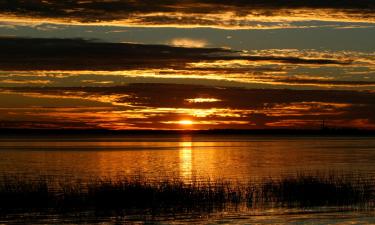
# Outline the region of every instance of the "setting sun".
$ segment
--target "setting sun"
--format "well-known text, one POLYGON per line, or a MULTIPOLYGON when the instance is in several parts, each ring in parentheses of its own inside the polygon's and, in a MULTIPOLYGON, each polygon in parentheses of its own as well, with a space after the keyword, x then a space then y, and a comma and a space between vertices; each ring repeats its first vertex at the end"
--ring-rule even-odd
POLYGON ((193 121, 189 120, 180 120, 178 123, 181 125, 192 125, 193 123, 193 121))

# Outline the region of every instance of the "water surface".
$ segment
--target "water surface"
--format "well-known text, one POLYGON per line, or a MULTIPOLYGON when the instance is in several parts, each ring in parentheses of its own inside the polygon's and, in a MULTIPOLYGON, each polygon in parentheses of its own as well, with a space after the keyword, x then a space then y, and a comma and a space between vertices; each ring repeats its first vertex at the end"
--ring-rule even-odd
MULTIPOLYGON (((256 179, 277 178, 295 175, 299 173, 337 173, 349 175, 360 175, 371 180, 375 174, 375 139, 371 137, 336 137, 306 136, 302 137, 288 136, 216 135, 187 135, 135 136, 107 136, 75 137, 71 136, 26 138, 22 137, 0 138, 0 169, 4 175, 15 175, 32 179, 41 175, 64 181, 77 179, 106 178, 116 179, 120 177, 140 176, 152 180, 174 179, 178 178, 188 183, 192 180, 228 180, 241 183, 256 179)), ((375 223, 373 210, 358 210, 338 208, 295 209, 278 208, 272 209, 231 209, 201 214, 185 213, 169 215, 126 214, 122 217, 106 215, 102 217, 85 212, 63 215, 48 212, 21 214, 23 218, 33 223, 42 223, 54 221, 58 223, 120 223, 154 221, 167 224, 191 223, 200 224, 244 224, 248 223, 267 224, 282 224, 286 223, 299 224, 341 224, 345 223, 370 224, 375 223)), ((21 222, 17 213, 0 216, 0 223, 21 222)))
POLYGON ((228 136, 191 135, 173 136, 158 137, 152 136, 125 136, 112 138, 104 137, 96 137, 76 138, 68 137, 45 138, 41 137, 35 138, 0 139, 0 170, 9 174, 19 174, 31 176, 40 174, 61 177, 74 177, 78 178, 130 176, 139 175, 149 179, 180 178, 187 181, 191 179, 202 178, 233 180, 242 181, 247 179, 263 177, 276 177, 303 172, 328 171, 339 171, 343 173, 359 173, 371 175, 375 173, 375 139, 371 137, 295 137, 291 136, 279 137, 241 135, 237 136, 228 136))

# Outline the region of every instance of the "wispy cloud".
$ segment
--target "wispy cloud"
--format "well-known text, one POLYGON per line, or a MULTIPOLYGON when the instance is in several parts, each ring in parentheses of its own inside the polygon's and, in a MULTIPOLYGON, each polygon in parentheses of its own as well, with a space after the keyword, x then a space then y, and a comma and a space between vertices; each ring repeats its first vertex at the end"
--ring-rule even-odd
POLYGON ((226 61, 240 60, 252 62, 266 61, 295 64, 313 64, 322 65, 329 64, 346 65, 352 62, 347 59, 343 59, 319 58, 283 55, 253 55, 225 49, 215 48, 203 48, 199 47, 204 42, 186 39, 176 40, 173 44, 188 45, 195 45, 192 47, 175 47, 163 45, 148 45, 124 43, 105 43, 75 39, 47 39, 5 38, 0 38, 0 46, 2 50, 0 53, 1 60, 0 65, 3 70, 89 70, 116 70, 136 68, 161 68, 165 67, 172 68, 180 68, 189 63, 198 62, 206 60, 212 62, 221 60, 226 61))
POLYGON ((208 42, 206 40, 200 39, 180 38, 174 38, 166 43, 166 44, 174 46, 182 47, 195 48, 202 48, 207 46, 208 44, 208 42))
POLYGON ((0 12, 3 17, 20 19, 26 21, 31 18, 65 23, 107 23, 127 25, 163 26, 167 25, 180 26, 209 26, 226 28, 258 27, 251 22, 258 21, 265 21, 286 23, 291 21, 312 20, 374 22, 374 12, 375 6, 373 0, 364 0, 358 1, 354 0, 340 1, 333 0, 327 1, 320 0, 298 1, 297 0, 291 1, 281 0, 277 1, 267 0, 246 1, 238 0, 230 1, 216 0, 212 1, 194 0, 170 1, 133 1, 129 0, 109 1, 81 1, 77 0, 69 1, 46 1, 38 0, 25 2, 23 1, 13 1, 8 0, 0 2, 0 12))
POLYGON ((16 38, 0 38, 0 46, 2 50, 0 54, 0 86, 34 86, 43 84, 47 86, 71 86, 120 85, 141 79, 145 82, 162 82, 193 83, 203 79, 207 83, 214 81, 227 82, 228 85, 233 86, 232 82, 245 84, 249 87, 297 88, 302 86, 309 88, 358 88, 370 90, 375 88, 375 58, 373 53, 349 52, 350 51, 336 52, 309 50, 278 49, 243 51, 215 48, 187 47, 180 47, 164 45, 153 45, 122 43, 108 43, 78 39, 38 39, 16 38))
POLYGON ((326 120, 330 126, 357 126, 363 128, 375 128, 375 120, 373 112, 375 108, 374 93, 370 92, 344 91, 333 90, 321 91, 315 90, 254 89, 219 87, 192 85, 162 84, 132 84, 127 86, 108 87, 44 88, 8 88, 1 91, 0 98, 11 98, 17 102, 4 102, 0 109, 1 118, 8 126, 13 120, 16 125, 20 121, 34 121, 34 125, 38 123, 46 124, 50 123, 55 126, 63 121, 80 126, 116 129, 137 129, 142 128, 165 129, 181 129, 178 121, 185 119, 193 120, 195 129, 219 128, 251 128, 280 127, 318 127, 322 120, 326 120), (204 99, 201 101, 187 101, 187 99, 204 99))

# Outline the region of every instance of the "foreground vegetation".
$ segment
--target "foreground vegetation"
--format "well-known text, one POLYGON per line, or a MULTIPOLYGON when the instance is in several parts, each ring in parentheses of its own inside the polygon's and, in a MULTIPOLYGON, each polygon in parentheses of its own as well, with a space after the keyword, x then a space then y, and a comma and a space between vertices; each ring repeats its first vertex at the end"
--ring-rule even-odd
POLYGON ((179 210, 197 209, 201 210, 222 208, 231 205, 243 205, 249 207, 310 207, 333 206, 352 206, 370 208, 374 207, 375 197, 375 184, 372 179, 364 179, 360 177, 353 177, 334 175, 301 175, 277 179, 266 179, 261 182, 249 182, 245 184, 239 184, 223 181, 194 181, 190 183, 185 183, 180 180, 169 180, 157 182, 139 178, 122 178, 117 180, 103 179, 93 179, 87 182, 57 183, 50 179, 43 177, 31 180, 18 177, 6 177, 0 178, 0 210, 15 209, 26 209, 49 208, 65 210, 92 209, 106 210, 135 208, 142 209, 170 209, 179 210))

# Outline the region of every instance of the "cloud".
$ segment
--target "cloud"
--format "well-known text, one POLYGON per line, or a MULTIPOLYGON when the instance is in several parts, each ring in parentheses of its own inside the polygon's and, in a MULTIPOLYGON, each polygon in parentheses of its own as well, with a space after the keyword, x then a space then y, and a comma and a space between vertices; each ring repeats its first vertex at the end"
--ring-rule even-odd
POLYGON ((198 83, 228 86, 238 85, 253 88, 337 88, 370 90, 375 88, 375 83, 373 77, 375 70, 375 59, 373 53, 353 52, 346 51, 336 52, 312 50, 276 49, 245 51, 247 52, 216 48, 188 47, 179 47, 167 45, 158 45, 100 42, 95 40, 69 39, 8 38, 2 37, 0 41, 0 86, 63 86, 114 86, 132 82, 142 82, 185 83, 194 84, 198 83))
POLYGON ((310 84, 315 85, 313 84, 322 85, 327 85, 346 86, 375 86, 375 81, 357 81, 359 80, 354 81, 334 80, 329 80, 309 79, 300 79, 291 78, 287 79, 282 79, 276 80, 279 82, 301 84, 310 84))
POLYGON ((152 83, 135 83, 124 86, 106 87, 38 87, 3 88, 6 90, 16 93, 37 93, 54 98, 57 96, 64 96, 67 98, 72 98, 83 99, 116 105, 139 107, 184 108, 203 108, 208 109, 213 108, 224 108, 226 107, 238 109, 254 109, 280 106, 284 104, 291 104, 297 102, 325 102, 341 104, 347 104, 370 105, 375 104, 372 92, 366 92, 331 90, 298 90, 276 89, 252 89, 229 87, 218 87, 195 85, 172 84, 152 83), (199 102, 190 102, 185 100, 188 99, 220 99, 220 101, 212 101, 203 105, 199 102))
MULTIPOLYGON (((105 43, 94 41, 90 41, 79 39, 43 39, 33 38, 29 39, 25 38, 0 38, 0 46, 2 50, 0 53, 0 65, 3 70, 117 70, 147 68, 172 68, 180 69, 185 67, 189 63, 204 61, 216 61, 221 60, 228 61, 232 60, 259 61, 271 61, 283 63, 298 64, 315 64, 319 65, 330 64, 345 65, 350 64, 350 61, 343 61, 334 59, 322 58, 307 58, 284 56, 246 55, 240 52, 217 48, 177 47, 162 45, 148 45, 124 43, 105 43)), ((180 44, 189 44, 186 40, 180 44)), ((198 44, 192 40, 191 45, 198 44)))
POLYGON ((205 40, 199 39, 181 38, 175 38, 171 40, 166 43, 173 46, 183 47, 194 48, 202 48, 207 46, 208 44, 209 43, 205 40))
POLYGON ((4 124, 23 124, 18 122, 27 120, 31 124, 59 124, 64 127, 62 121, 79 126, 118 129, 137 129, 142 128, 165 129, 179 129, 177 124, 182 118, 194 121, 194 125, 196 129, 219 128, 252 128, 281 127, 302 127, 306 128, 319 127, 323 119, 331 126, 352 126, 364 128, 375 128, 375 118, 373 112, 375 108, 375 93, 362 91, 316 90, 257 89, 236 88, 194 85, 162 84, 140 84, 112 87, 81 87, 69 88, 65 87, 33 88, 3 88, 0 94, 0 99, 10 99, 2 102, 0 109, 0 115, 4 124), (215 99, 215 101, 186 101, 186 99, 215 99))
POLYGON ((111 1, 81 1, 77 0, 65 1, 50 1, 36 0, 32 1, 10 0, 0 1, 0 13, 5 18, 15 17, 24 20, 28 18, 47 20, 56 22, 71 23, 107 23, 127 25, 131 25, 162 26, 166 25, 183 26, 213 26, 225 28, 255 27, 247 21, 279 21, 284 22, 288 21, 313 20, 353 21, 364 22, 374 22, 374 15, 375 3, 371 0, 348 0, 344 1, 334 0, 327 1, 321 0, 310 0, 306 1, 292 0, 293 1, 281 0, 276 1, 270 0, 259 0, 251 1, 235 0, 231 1, 217 0, 203 1, 203 0, 157 1, 146 0, 140 1, 125 0, 111 1))
POLYGON ((7 79, 1 80, 0 78, 0 85, 3 84, 18 84, 29 85, 36 84, 41 85, 51 83, 51 81, 47 80, 17 80, 7 79))
MULTIPOLYGON (((30 70, 34 69, 49 70, 116 70, 132 68, 156 68, 168 66, 172 67, 189 62, 197 61, 203 58, 210 59, 209 54, 231 53, 229 51, 222 49, 190 48, 185 48, 157 45, 147 45, 124 43, 103 43, 78 39, 48 39, 6 38, 0 38, 0 44, 2 51, 0 52, 1 66, 2 70, 30 70)), ((218 55, 216 58, 223 58, 218 55)))

